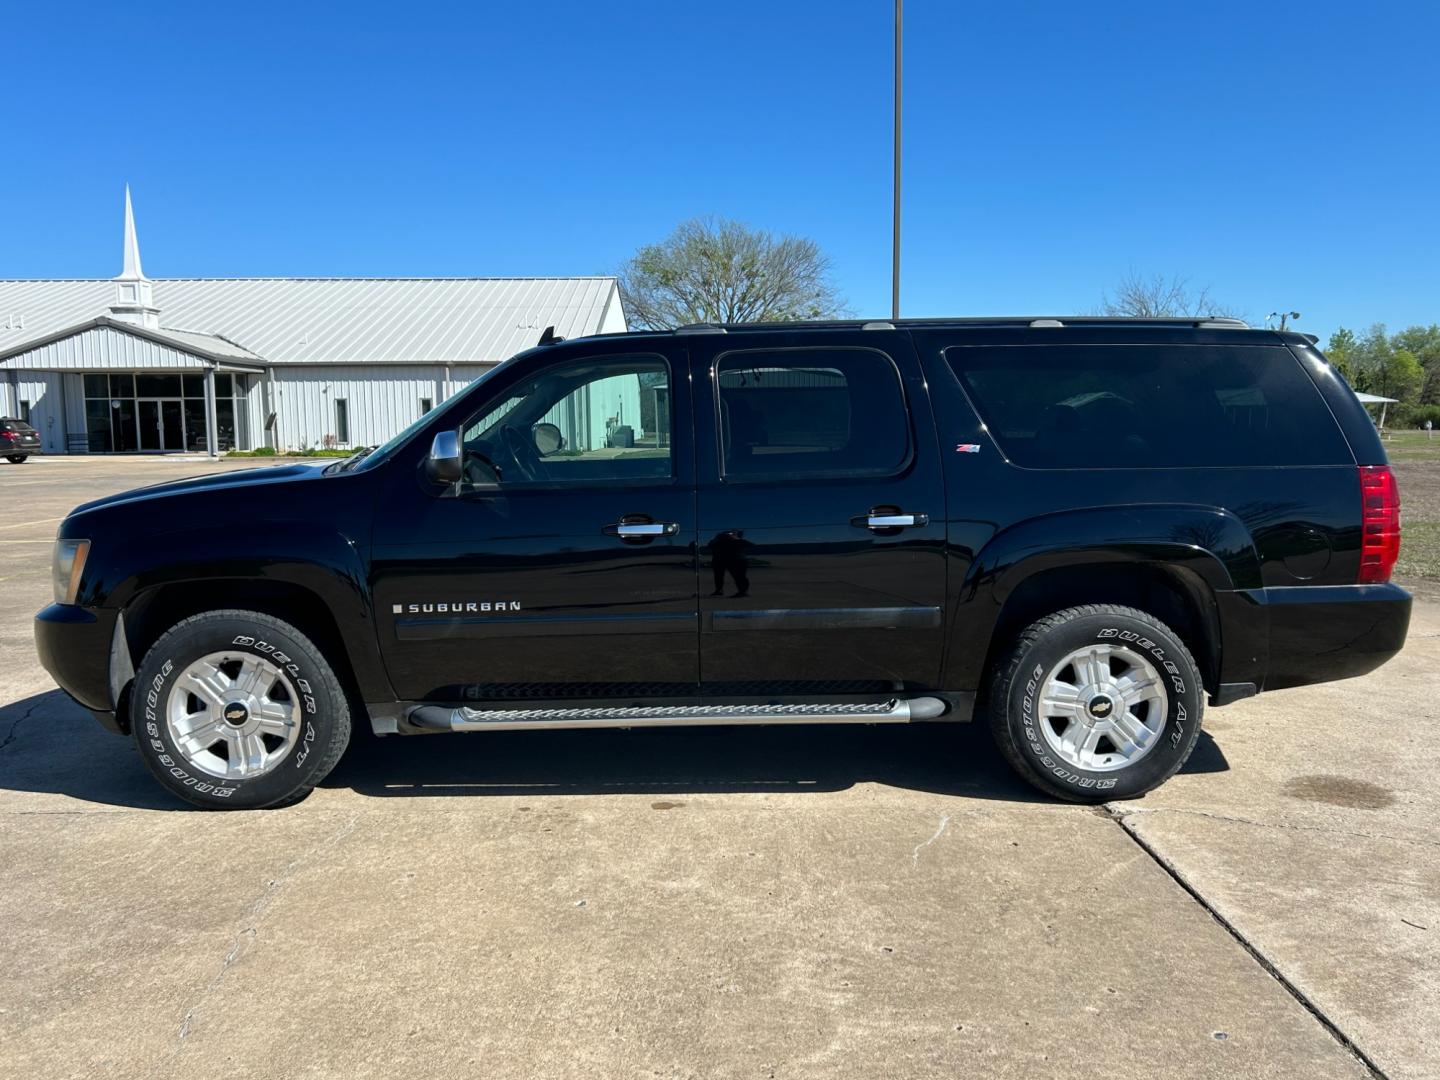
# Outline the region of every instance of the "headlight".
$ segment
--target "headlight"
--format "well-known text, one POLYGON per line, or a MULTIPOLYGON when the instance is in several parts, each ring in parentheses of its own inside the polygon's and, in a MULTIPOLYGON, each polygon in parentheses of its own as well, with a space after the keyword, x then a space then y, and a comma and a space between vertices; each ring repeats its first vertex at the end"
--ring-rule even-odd
POLYGON ((74 604, 77 598, 81 575, 90 549, 90 540, 61 539, 56 541, 53 554, 52 573, 54 599, 57 604, 74 604))

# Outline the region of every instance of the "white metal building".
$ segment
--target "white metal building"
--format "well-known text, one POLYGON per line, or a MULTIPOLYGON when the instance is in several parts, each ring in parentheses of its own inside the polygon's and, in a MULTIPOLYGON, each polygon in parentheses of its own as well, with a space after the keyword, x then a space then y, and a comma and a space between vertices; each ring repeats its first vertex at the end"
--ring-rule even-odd
POLYGON ((562 338, 626 330, 616 279, 609 277, 547 278, 360 278, 150 279, 143 274, 128 189, 126 191, 123 270, 116 279, 0 280, 0 415, 25 418, 42 433, 46 453, 86 453, 363 446, 381 443, 497 363, 534 344, 548 325, 562 338))

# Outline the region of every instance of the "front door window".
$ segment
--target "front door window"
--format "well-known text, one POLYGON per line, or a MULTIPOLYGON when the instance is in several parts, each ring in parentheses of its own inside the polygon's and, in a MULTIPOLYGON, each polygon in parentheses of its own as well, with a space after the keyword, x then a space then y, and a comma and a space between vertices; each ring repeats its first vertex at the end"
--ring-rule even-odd
POLYGON ((607 484, 626 481, 667 480, 674 475, 669 418, 669 366, 657 356, 582 361, 552 368, 527 381, 467 421, 460 430, 465 453, 464 486, 475 487, 539 484, 607 484))

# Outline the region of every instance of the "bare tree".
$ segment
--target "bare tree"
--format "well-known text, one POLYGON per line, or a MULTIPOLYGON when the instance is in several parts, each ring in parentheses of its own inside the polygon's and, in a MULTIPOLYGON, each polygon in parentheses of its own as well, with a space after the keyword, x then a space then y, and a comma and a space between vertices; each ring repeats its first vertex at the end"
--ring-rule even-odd
POLYGON ((1123 277, 1113 292, 1102 293, 1101 313, 1105 315, 1148 318, 1226 316, 1235 314, 1212 297, 1208 287, 1192 291, 1188 278, 1176 275, 1168 278, 1161 274, 1146 277, 1132 271, 1123 277))
POLYGON ((830 262, 814 241, 801 237, 773 235, 728 219, 702 218, 685 221, 664 241, 643 247, 619 270, 620 289, 630 322, 642 328, 661 329, 698 322, 788 321, 835 317, 845 314, 843 300, 829 278, 830 262))

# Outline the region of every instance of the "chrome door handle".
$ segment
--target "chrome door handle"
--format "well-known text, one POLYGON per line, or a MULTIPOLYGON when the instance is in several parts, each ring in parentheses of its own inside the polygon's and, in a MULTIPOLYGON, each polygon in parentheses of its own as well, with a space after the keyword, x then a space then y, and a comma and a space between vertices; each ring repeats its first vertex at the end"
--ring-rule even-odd
POLYGON ((621 538, 649 538, 673 535, 678 532, 678 524, 669 522, 653 522, 643 523, 621 522, 613 526, 607 527, 606 531, 621 538))
POLYGON ((929 523, 928 515, 913 513, 897 513, 870 513, 864 520, 865 527, 875 530, 914 527, 923 526, 929 523))

